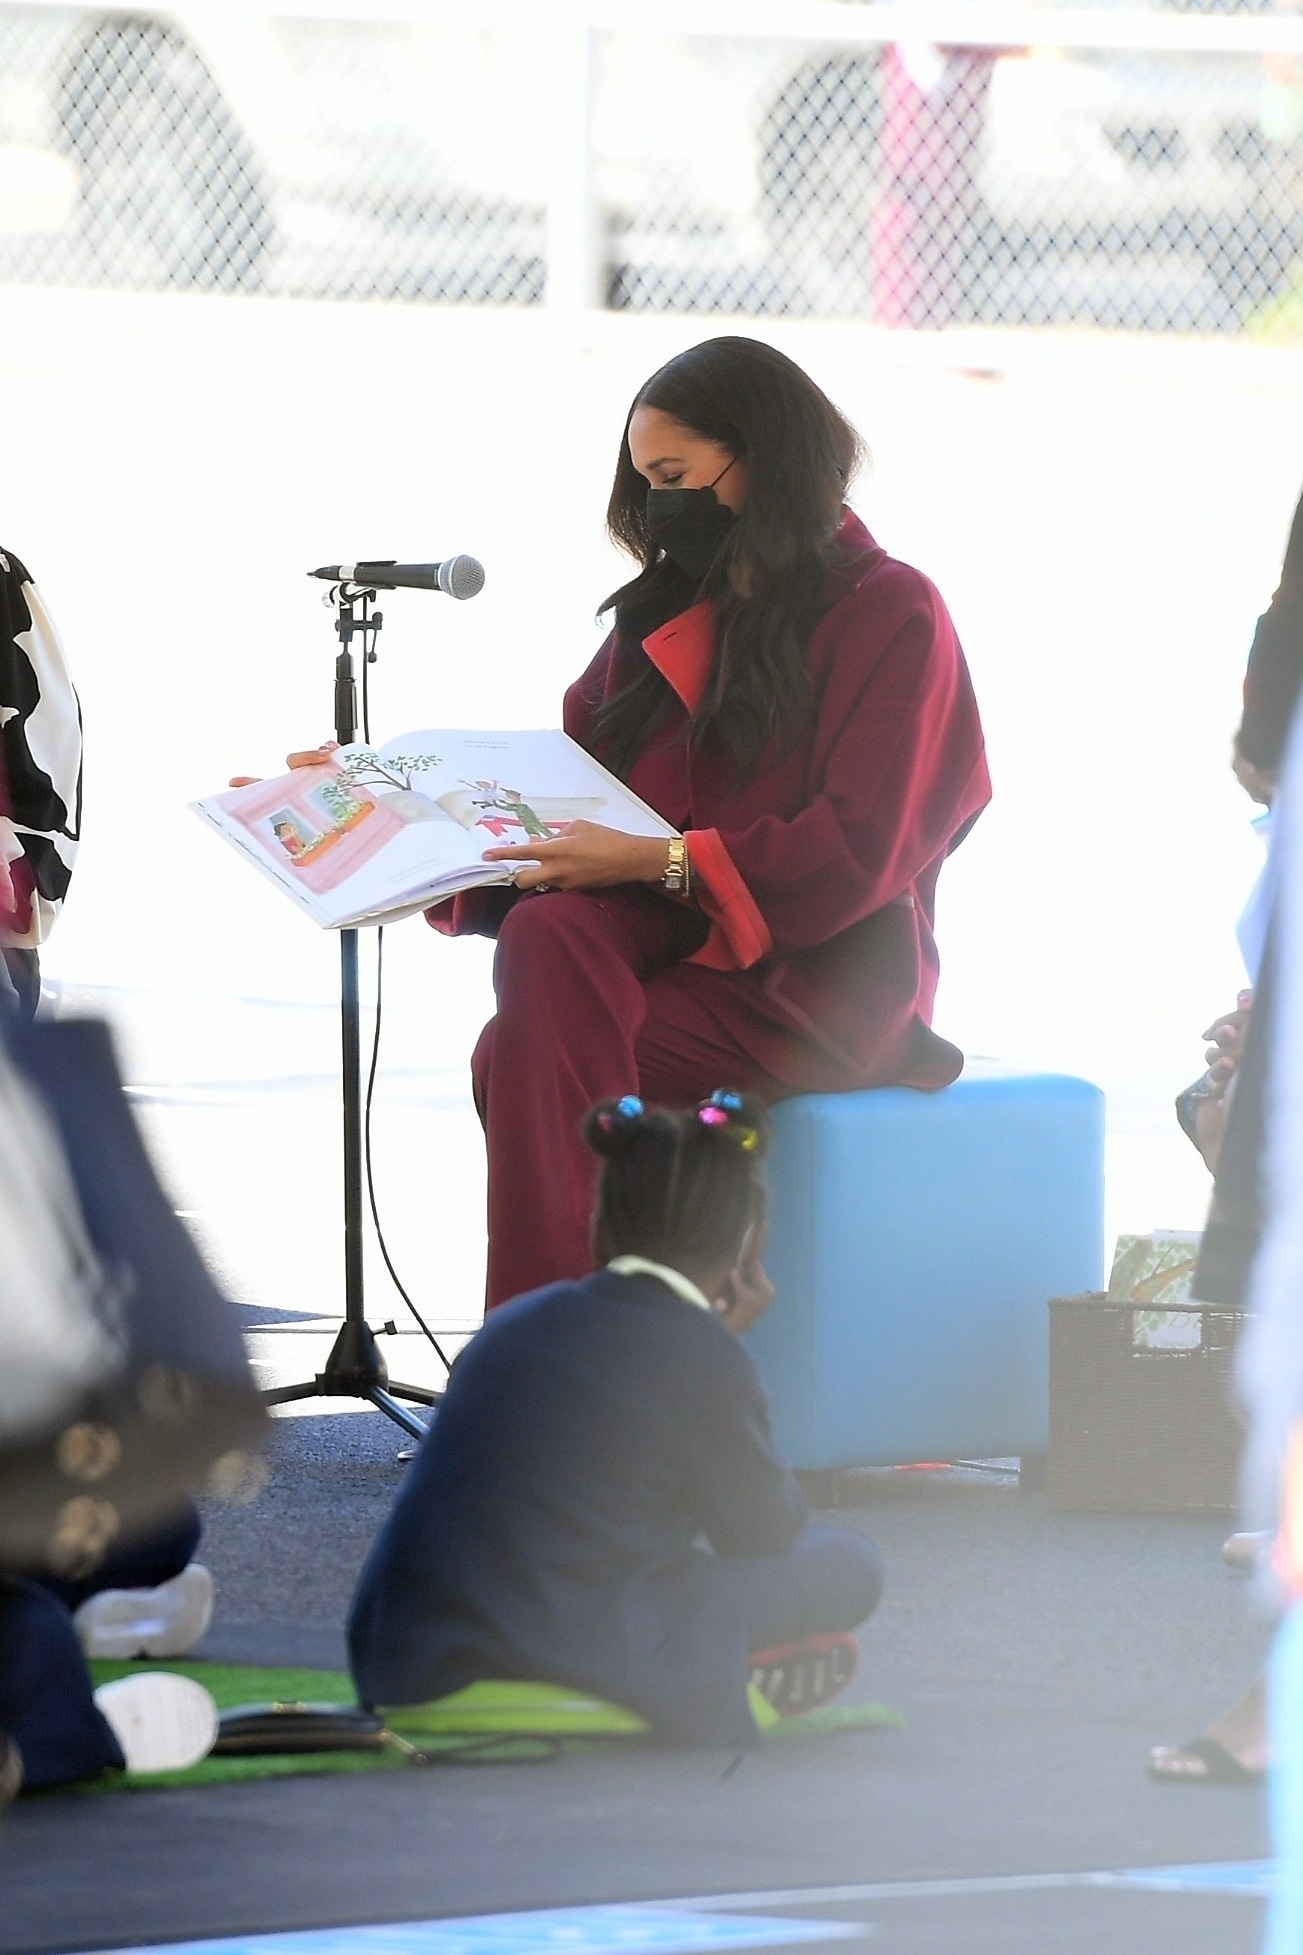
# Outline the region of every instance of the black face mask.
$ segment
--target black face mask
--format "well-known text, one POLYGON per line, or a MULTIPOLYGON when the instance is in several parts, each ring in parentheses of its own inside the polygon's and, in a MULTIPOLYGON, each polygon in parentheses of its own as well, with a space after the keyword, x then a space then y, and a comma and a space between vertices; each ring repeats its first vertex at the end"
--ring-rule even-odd
MULTIPOLYGON (((681 570, 700 582, 708 572, 723 541, 736 518, 735 513, 717 499, 714 483, 703 488, 648 488, 646 499, 646 520, 649 537, 681 570)), ((720 481, 733 465, 732 460, 715 480, 720 481)))

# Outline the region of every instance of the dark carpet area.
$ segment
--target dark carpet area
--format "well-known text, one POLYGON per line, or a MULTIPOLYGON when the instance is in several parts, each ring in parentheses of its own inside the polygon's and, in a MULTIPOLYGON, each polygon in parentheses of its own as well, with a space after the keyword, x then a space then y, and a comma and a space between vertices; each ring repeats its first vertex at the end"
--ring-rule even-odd
MULTIPOLYGON (((889 1579, 880 1614, 863 1632, 864 1664, 853 1691, 897 1706, 908 1728, 797 1742, 742 1757, 654 1752, 352 1779, 301 1779, 156 1792, 147 1799, 48 1798, 21 1802, 0 1833, 0 1950, 70 1949, 242 1930, 603 1900, 1258 1857, 1266 1850, 1257 1792, 1171 1790, 1145 1779, 1147 1745, 1186 1736, 1249 1681, 1267 1639, 1241 1584, 1221 1569, 1219 1521, 1054 1515, 1005 1475, 958 1473, 864 1475, 855 1486, 866 1502, 839 1515, 881 1543, 889 1579)), ((218 1580, 218 1614, 204 1648, 215 1660, 334 1666, 342 1660, 342 1623, 356 1573, 401 1475, 398 1434, 376 1414, 303 1416, 277 1421, 267 1486, 251 1505, 212 1512, 202 1553, 218 1580)), ((972 1901, 898 1902, 874 1913, 880 1945, 928 1949, 1244 1951, 1256 1947, 1258 1908, 1242 1900, 1058 1892, 972 1901)))

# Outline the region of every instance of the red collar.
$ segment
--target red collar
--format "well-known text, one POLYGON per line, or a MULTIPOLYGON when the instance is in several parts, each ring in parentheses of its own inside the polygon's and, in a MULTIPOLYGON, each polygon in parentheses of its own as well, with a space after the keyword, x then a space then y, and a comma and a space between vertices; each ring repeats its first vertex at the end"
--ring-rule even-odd
POLYGON ((690 714, 695 712, 704 692, 715 650, 714 605, 708 600, 704 600, 672 619, 643 641, 643 649, 679 697, 690 714))
MULTIPOLYGON (((669 621, 642 641, 643 649, 691 714, 695 713, 705 690, 715 652, 715 627, 712 601, 705 599, 669 621)), ((849 509, 844 512, 837 539, 842 559, 831 574, 825 600, 830 605, 846 594, 884 554, 859 519, 849 509)))

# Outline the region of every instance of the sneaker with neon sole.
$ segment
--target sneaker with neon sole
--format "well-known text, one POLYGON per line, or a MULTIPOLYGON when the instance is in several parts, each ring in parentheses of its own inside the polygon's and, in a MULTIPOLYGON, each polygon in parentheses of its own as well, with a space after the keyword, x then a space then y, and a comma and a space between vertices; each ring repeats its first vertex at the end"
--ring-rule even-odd
POLYGON ((843 1632, 804 1639, 752 1654, 748 1682, 763 1695, 781 1718, 794 1716, 822 1707, 850 1683, 858 1668, 859 1650, 855 1637, 843 1632))
POLYGON ((190 1563, 180 1574, 152 1589, 106 1589, 91 1597, 75 1611, 73 1620, 87 1658, 130 1660, 142 1657, 156 1659, 183 1656, 199 1642, 211 1621, 214 1593, 212 1575, 202 1564, 190 1563))

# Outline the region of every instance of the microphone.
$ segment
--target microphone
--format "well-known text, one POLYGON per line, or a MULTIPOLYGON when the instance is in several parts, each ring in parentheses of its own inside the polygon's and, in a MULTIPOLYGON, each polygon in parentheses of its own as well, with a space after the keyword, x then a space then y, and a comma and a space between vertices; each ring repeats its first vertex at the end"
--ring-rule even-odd
POLYGON ((471 598, 483 588, 485 577, 483 566, 473 557, 463 554, 441 562, 425 564, 401 564, 392 559, 325 566, 307 573, 312 577, 335 583, 347 583, 387 590, 405 588, 439 591, 461 601, 471 598))

